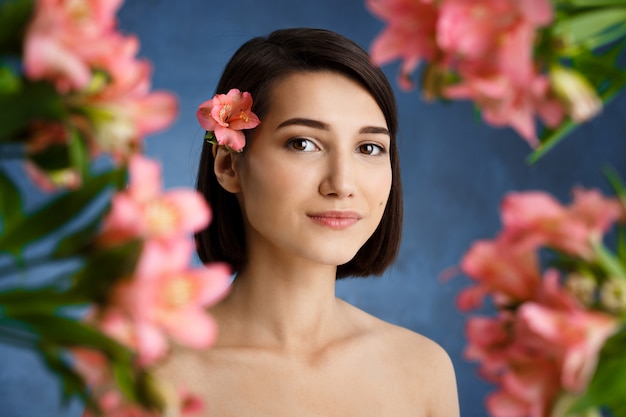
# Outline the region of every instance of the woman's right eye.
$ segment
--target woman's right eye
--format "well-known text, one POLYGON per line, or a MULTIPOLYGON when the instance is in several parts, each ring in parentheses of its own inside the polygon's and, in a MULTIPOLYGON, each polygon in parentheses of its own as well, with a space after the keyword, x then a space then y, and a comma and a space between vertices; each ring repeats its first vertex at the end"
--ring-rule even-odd
POLYGON ((306 152, 312 152, 318 149, 314 142, 309 139, 303 138, 293 138, 287 142, 287 146, 297 151, 306 152))

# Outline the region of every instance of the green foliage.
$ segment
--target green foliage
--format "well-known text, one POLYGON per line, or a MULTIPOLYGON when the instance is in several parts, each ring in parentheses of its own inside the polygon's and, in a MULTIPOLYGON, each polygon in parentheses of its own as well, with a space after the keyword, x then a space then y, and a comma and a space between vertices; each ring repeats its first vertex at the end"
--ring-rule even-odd
MULTIPOLYGON (((606 107, 616 96, 626 85, 626 70, 618 67, 617 60, 626 45, 626 40, 622 40, 603 52, 595 52, 589 51, 581 52, 571 59, 572 67, 585 75, 606 107)), ((541 143, 526 160, 531 164, 535 163, 546 153, 553 148, 579 125, 569 118, 560 125, 553 129, 548 128, 544 129, 539 139, 541 143)))
POLYGON ((7 75, 6 67, 3 71, 3 84, 11 86, 8 91, 0 90, 0 107, 2 111, 0 115, 0 142, 16 141, 30 122, 34 120, 45 121, 61 121, 67 119, 68 111, 60 95, 51 84, 44 82, 25 82, 16 77, 12 81, 7 75), (17 85, 18 89, 14 90, 17 85))
POLYGON ((7 54, 17 55, 21 52, 23 35, 27 24, 32 14, 34 4, 33 0, 2 0, 0 3, 0 51, 7 54))
POLYGON ((111 188, 120 189, 126 178, 126 172, 122 169, 117 169, 92 177, 85 178, 81 188, 64 193, 50 202, 30 213, 25 212, 22 197, 16 186, 4 172, 0 171, 0 194, 4 197, 0 206, 0 220, 4 226, 0 236, 0 252, 7 252, 20 260, 25 247, 29 244, 51 234, 78 217, 83 210, 98 196, 111 188))
POLYGON ((599 405, 609 408, 615 417, 626 417, 626 378, 622 378, 626 373, 626 355, 624 355, 626 343, 626 325, 616 334, 608 340, 602 349, 596 371, 587 390, 575 404, 570 411, 573 413, 577 413, 592 407, 596 407, 599 405))

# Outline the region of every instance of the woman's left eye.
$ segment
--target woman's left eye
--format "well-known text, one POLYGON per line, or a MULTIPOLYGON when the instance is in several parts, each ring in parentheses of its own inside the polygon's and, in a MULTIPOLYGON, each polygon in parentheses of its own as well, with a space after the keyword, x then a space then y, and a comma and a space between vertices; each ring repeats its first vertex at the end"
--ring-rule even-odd
POLYGON ((382 146, 371 143, 367 143, 358 146, 357 150, 361 153, 368 155, 378 155, 385 152, 384 148, 382 146))

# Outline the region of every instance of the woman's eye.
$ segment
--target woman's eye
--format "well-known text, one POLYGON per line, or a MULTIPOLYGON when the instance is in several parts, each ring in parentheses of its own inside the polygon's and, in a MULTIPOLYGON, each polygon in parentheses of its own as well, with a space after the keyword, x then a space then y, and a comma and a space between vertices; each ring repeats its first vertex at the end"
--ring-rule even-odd
POLYGON ((384 150, 381 146, 371 143, 367 143, 361 145, 357 148, 359 152, 368 155, 378 155, 384 152, 384 150))
POLYGON ((305 138, 295 138, 288 141, 288 146, 295 150, 305 152, 311 152, 317 150, 317 146, 310 140, 305 138))

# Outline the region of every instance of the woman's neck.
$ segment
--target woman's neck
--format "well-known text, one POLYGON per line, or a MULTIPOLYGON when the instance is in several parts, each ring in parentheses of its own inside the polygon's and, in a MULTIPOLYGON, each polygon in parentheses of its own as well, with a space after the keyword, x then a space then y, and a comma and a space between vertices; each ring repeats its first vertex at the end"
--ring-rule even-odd
POLYGON ((314 348, 315 345, 322 345, 336 337, 338 332, 337 317, 342 304, 335 298, 335 267, 316 265, 286 265, 268 260, 264 262, 256 262, 239 273, 232 285, 231 291, 225 300, 215 308, 214 313, 220 323, 222 336, 218 342, 221 345, 248 345, 252 343, 256 347, 294 351, 314 348))

